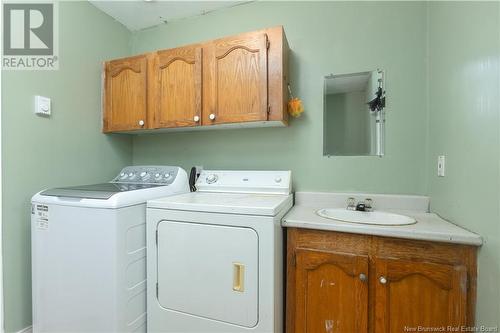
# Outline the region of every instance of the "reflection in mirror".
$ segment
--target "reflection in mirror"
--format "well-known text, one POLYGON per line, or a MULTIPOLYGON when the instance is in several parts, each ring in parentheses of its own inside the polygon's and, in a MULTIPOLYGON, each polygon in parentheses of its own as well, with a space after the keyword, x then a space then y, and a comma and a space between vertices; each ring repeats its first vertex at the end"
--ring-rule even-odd
POLYGON ((384 111, 385 103, 384 71, 379 70, 364 72, 339 75, 329 75, 324 78, 324 105, 323 156, 366 156, 371 155, 384 156, 385 115, 384 111))

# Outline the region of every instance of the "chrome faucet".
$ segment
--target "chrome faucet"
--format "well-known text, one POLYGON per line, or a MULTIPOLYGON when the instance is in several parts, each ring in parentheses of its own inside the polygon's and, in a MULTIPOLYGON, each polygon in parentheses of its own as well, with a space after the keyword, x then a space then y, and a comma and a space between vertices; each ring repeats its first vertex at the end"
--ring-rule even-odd
POLYGON ((356 204, 355 198, 351 197, 347 199, 347 210, 354 210, 358 211, 371 212, 373 209, 372 204, 373 206, 373 201, 371 198, 367 198, 363 201, 361 201, 356 204))

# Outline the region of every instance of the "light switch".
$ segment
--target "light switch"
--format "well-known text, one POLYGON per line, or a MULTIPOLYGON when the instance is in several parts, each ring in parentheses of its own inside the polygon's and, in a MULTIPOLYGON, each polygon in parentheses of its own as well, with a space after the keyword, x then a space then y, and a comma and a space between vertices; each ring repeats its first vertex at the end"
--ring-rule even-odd
POLYGON ((439 157, 438 155, 438 168, 437 172, 439 177, 444 177, 445 175, 445 157, 444 155, 440 155, 439 157))
POLYGON ((41 115, 44 116, 50 116, 51 114, 51 102, 50 98, 45 97, 41 96, 35 96, 35 114, 41 115))

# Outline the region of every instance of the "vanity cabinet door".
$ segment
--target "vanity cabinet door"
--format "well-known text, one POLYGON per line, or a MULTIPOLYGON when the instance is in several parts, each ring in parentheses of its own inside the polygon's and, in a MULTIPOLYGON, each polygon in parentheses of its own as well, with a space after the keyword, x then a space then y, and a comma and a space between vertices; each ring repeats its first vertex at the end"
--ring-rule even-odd
POLYGON ((401 332, 408 331, 408 328, 429 327, 441 327, 466 325, 467 279, 466 267, 462 265, 452 265, 392 259, 376 258, 375 263, 375 333, 401 332))
POLYGON ((293 328, 287 332, 299 333, 312 332, 367 332, 368 314, 368 256, 307 249, 296 249, 295 254, 295 304, 293 328))
POLYGON ((207 63, 207 69, 204 73, 205 93, 205 105, 203 119, 203 125, 268 120, 268 36, 265 32, 259 31, 213 41, 206 47, 204 56, 207 63))
POLYGON ((194 126, 200 125, 201 121, 202 99, 202 48, 197 46, 191 46, 159 51, 154 58, 154 80, 149 88, 154 97, 153 107, 154 123, 154 128, 164 128, 194 126))
POLYGON ((104 93, 103 132, 126 131, 141 129, 149 127, 147 119, 147 69, 148 61, 145 55, 132 57, 116 60, 106 62, 104 66, 104 93))

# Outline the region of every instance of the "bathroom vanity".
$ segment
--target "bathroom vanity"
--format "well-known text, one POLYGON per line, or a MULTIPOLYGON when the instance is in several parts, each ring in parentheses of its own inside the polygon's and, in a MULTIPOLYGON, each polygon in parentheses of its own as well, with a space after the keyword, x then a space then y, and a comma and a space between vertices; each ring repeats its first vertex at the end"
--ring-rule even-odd
POLYGON ((444 220, 434 214, 428 213, 428 201, 427 197, 376 195, 372 196, 375 211, 397 212, 416 220, 414 224, 388 226, 343 222, 322 217, 317 214, 318 210, 327 207, 342 207, 349 195, 343 194, 300 193, 296 193, 296 205, 284 219, 283 226, 287 228, 287 290, 286 333, 314 332, 402 332, 421 327, 473 326, 476 294, 476 251, 482 242, 481 237, 444 220))

